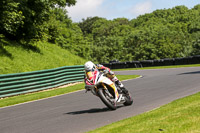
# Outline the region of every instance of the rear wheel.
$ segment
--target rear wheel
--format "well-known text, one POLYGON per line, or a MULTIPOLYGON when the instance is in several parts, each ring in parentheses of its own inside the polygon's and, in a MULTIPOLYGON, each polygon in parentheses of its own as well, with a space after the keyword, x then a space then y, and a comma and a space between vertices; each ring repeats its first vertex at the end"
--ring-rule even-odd
POLYGON ((117 106, 116 105, 115 100, 112 96, 108 91, 106 93, 106 90, 102 89, 98 89, 98 92, 97 92, 100 98, 105 105, 112 110, 116 110, 117 106))

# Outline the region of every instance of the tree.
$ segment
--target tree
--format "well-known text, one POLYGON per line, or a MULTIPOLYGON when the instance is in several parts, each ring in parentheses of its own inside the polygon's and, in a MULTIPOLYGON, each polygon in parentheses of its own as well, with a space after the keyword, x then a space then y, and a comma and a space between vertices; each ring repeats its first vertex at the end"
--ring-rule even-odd
POLYGON ((78 23, 79 26, 84 34, 84 35, 91 34, 93 29, 94 24, 93 26, 93 24, 98 20, 102 20, 101 19, 105 20, 106 19, 102 18, 95 16, 97 17, 89 17, 86 19, 82 19, 82 22, 78 23))
POLYGON ((0 1, 0 33, 5 35, 6 36, 17 36, 17 30, 21 27, 23 27, 24 23, 25 16, 24 16, 22 11, 20 10, 19 9, 19 4, 21 3, 17 3, 11 0, 7 0, 9 1, 0 1))
POLYGON ((0 33, 3 34, 11 39, 16 39, 18 40, 23 39, 27 40, 34 39, 38 39, 42 37, 43 31, 42 24, 47 21, 49 20, 50 13, 51 9, 57 7, 57 6, 62 7, 75 5, 76 1, 74 0, 2 0, 0 3, 0 15, 1 13, 0 20, 0 33))

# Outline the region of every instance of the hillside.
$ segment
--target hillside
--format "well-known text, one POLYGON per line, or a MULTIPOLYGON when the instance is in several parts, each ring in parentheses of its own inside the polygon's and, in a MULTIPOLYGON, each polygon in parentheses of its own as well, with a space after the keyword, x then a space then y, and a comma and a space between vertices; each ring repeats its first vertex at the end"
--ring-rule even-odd
POLYGON ((55 68, 63 66, 79 65, 83 65, 85 61, 85 60, 79 57, 74 55, 67 50, 60 47, 55 44, 51 44, 46 42, 41 42, 35 43, 35 45, 34 46, 30 45, 23 45, 15 42, 9 41, 5 41, 4 39, 4 45, 0 44, 0 74, 16 73, 32 71, 48 69, 55 68))
POLYGON ((110 20, 96 16, 85 19, 78 23, 73 23, 65 7, 76 4, 76 0, 64 1, 60 0, 54 1, 42 1, 38 0, 32 1, 6 1, 0 2, 0 73, 7 73, 20 72, 44 69, 53 68, 66 65, 72 65, 83 64, 86 59, 98 63, 107 63, 112 60, 126 61, 145 60, 149 60, 169 58, 186 57, 196 55, 200 55, 200 4, 196 5, 192 8, 188 8, 185 6, 177 6, 172 8, 156 10, 151 13, 149 13, 142 15, 130 20, 126 18, 118 18, 110 20), (14 42, 4 42, 5 39, 16 41, 14 42), (41 42, 36 44, 34 43, 36 40, 41 42), (44 41, 49 43, 40 43, 44 41))

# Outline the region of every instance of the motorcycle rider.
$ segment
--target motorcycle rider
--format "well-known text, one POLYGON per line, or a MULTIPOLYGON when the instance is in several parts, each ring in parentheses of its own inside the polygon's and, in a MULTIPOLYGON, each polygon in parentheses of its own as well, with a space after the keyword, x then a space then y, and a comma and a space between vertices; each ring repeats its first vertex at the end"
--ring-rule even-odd
POLYGON ((104 66, 100 64, 95 65, 93 62, 89 61, 87 61, 84 65, 86 75, 86 79, 91 83, 93 83, 93 79, 92 76, 93 78, 92 72, 94 72, 96 68, 97 69, 103 71, 108 78, 120 87, 120 88, 126 95, 128 92, 128 90, 124 88, 124 86, 115 75, 113 71, 112 71, 107 67, 104 66))

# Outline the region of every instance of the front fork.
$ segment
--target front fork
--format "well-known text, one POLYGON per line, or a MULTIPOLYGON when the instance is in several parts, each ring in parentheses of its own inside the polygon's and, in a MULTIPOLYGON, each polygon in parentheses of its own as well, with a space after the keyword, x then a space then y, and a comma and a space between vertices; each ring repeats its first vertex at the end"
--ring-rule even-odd
MULTIPOLYGON (((120 100, 121 95, 119 95, 117 88, 113 82, 112 84, 108 85, 114 90, 115 98, 115 102, 118 102, 119 98, 120 100)), ((109 96, 110 96, 114 97, 109 93, 108 89, 105 84, 102 84, 102 86, 106 89, 104 90, 108 91, 109 96)))

